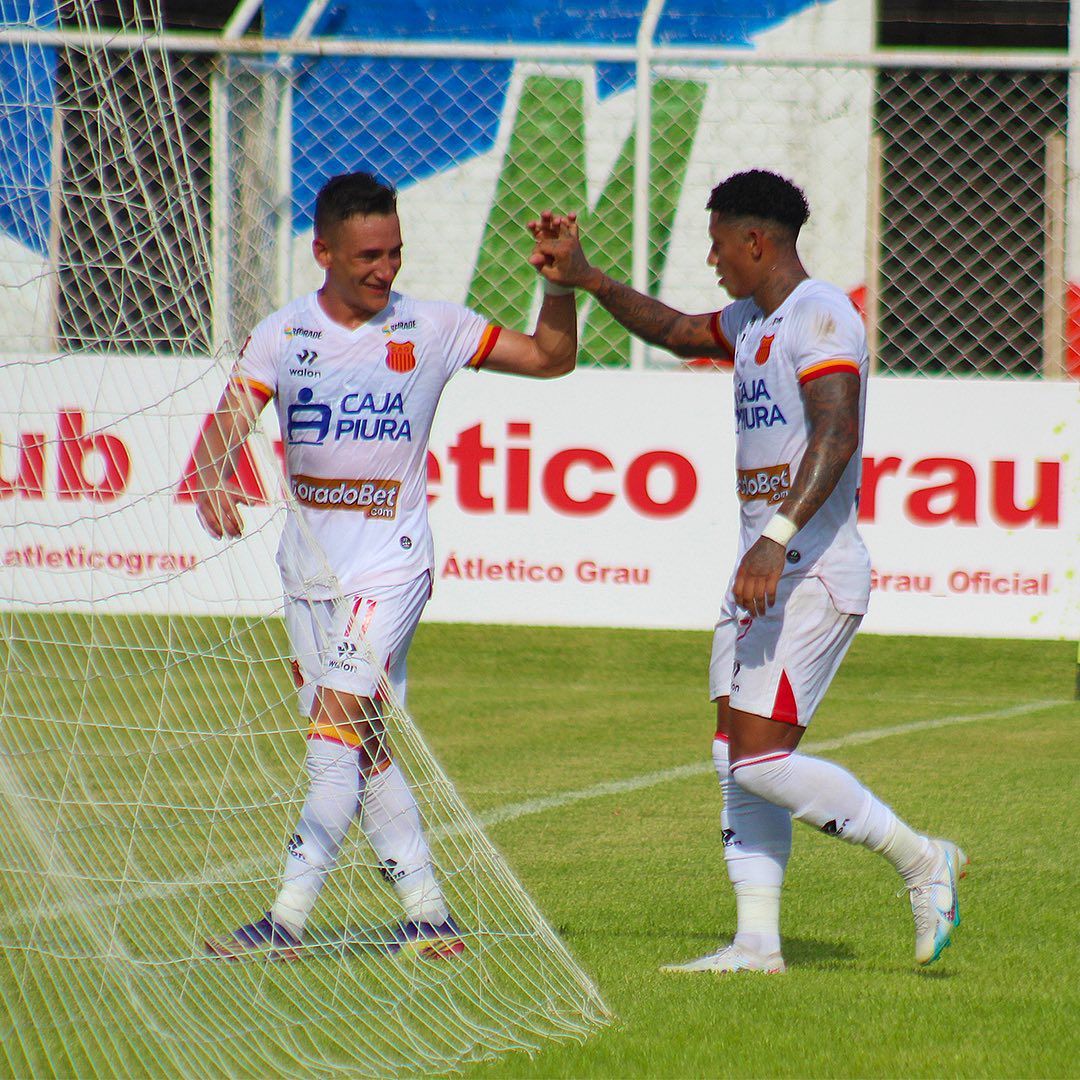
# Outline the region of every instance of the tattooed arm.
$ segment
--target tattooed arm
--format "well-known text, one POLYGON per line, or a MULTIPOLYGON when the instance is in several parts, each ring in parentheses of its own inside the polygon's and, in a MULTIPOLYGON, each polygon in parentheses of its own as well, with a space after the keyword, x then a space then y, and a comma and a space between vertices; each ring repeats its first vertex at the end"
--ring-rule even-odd
POLYGON ((538 242, 531 261, 546 279, 556 284, 577 288, 593 294, 601 305, 620 323, 638 337, 683 357, 731 358, 730 345, 716 341, 711 326, 712 314, 690 315, 680 312, 613 279, 589 263, 580 244, 576 214, 558 218, 546 212, 540 221, 529 223, 538 242), (553 238, 540 238, 545 228, 558 234, 553 238))
POLYGON ((684 357, 730 357, 730 349, 716 341, 711 328, 712 314, 690 315, 680 312, 613 279, 594 267, 589 280, 581 287, 592 293, 604 308, 609 311, 618 322, 642 339, 684 357))
MULTIPOLYGON (((807 448, 782 509, 783 514, 801 528, 809 521, 833 491, 858 446, 860 381, 855 372, 836 372, 813 380, 801 388, 810 433, 807 448)), ((771 539, 762 536, 748 550, 737 571, 733 590, 736 602, 752 615, 762 615, 775 601, 777 586, 784 567, 785 546, 771 539)))

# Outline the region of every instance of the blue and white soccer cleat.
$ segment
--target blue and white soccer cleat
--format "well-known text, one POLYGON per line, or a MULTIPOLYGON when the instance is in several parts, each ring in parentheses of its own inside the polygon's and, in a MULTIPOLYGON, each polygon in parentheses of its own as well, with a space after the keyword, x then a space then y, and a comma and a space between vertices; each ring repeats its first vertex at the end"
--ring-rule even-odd
POLYGON ((947 840, 935 839, 931 841, 938 849, 939 855, 925 881, 909 888, 910 901, 915 923, 915 959, 918 964, 927 965, 935 961, 950 943, 953 929, 961 923, 958 899, 958 881, 967 874, 968 857, 956 844, 947 840))
POLYGON ((300 958, 300 939, 279 924, 274 923, 268 913, 262 919, 239 928, 230 935, 221 938, 205 940, 204 947, 210 955, 229 960, 266 959, 280 961, 292 961, 300 958))
POLYGON ((403 921, 395 928, 393 939, 386 947, 392 955, 410 955, 424 959, 450 959, 465 952, 465 944, 452 918, 437 924, 414 920, 403 921))
POLYGON ((719 949, 715 952, 683 964, 661 966, 660 971, 668 973, 710 972, 717 974, 745 971, 754 971, 769 974, 783 974, 787 969, 780 953, 764 955, 734 944, 719 949))

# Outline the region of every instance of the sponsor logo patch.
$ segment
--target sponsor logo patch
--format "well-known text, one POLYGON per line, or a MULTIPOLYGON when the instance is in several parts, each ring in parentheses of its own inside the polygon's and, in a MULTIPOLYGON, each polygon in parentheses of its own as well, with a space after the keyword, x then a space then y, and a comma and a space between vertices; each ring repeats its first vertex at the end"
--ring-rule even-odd
POLYGON ((291 480, 292 493, 301 505, 321 509, 343 509, 362 513, 369 518, 392 519, 396 517, 400 481, 380 479, 333 479, 296 475, 291 480))
POLYGON ((769 505, 774 505, 784 500, 789 493, 791 484, 789 463, 756 469, 737 470, 737 494, 741 501, 763 500, 769 505))
POLYGON ((322 330, 312 330, 307 328, 296 326, 286 326, 283 331, 285 338, 291 338, 297 337, 315 340, 322 338, 322 330))

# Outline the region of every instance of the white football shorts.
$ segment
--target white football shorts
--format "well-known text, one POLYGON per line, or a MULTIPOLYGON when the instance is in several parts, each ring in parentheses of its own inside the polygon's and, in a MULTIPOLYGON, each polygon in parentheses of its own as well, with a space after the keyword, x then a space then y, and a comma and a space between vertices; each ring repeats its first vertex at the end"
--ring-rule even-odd
POLYGON ((374 699, 380 696, 380 687, 385 677, 401 705, 405 700, 407 652, 431 591, 431 575, 427 572, 405 584, 384 586, 345 596, 339 601, 285 597, 284 616, 294 654, 293 670, 298 689, 300 715, 311 717, 317 686, 374 699))
POLYGON ((780 579, 776 601, 764 616, 754 617, 736 606, 730 588, 725 597, 715 630, 710 666, 710 696, 712 700, 728 695, 733 709, 800 726, 808 725, 849 647, 862 620, 862 615, 839 613, 822 581, 815 577, 788 576, 780 579))

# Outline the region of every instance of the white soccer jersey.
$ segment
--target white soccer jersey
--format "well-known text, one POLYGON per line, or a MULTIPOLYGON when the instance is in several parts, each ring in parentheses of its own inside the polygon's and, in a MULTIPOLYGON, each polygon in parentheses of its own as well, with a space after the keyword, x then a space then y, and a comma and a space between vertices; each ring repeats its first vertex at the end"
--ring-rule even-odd
POLYGON ((832 493, 790 544, 784 573, 820 577, 839 612, 865 614, 869 597, 869 556, 856 525, 868 364, 866 337, 862 321, 848 297, 834 286, 809 278, 799 284, 779 307, 767 318, 750 298, 736 301, 712 317, 715 340, 733 350, 736 439, 736 486, 741 505, 739 560, 760 535, 772 515, 781 509, 807 449, 809 430, 800 387, 819 376, 851 370, 860 376, 859 445, 832 493))
POLYGON ((328 597, 334 592, 325 581, 324 558, 346 594, 375 586, 404 583, 433 568, 433 545, 427 518, 426 465, 431 424, 443 387, 459 368, 481 365, 498 339, 500 329, 467 308, 452 303, 419 301, 392 291, 388 307, 353 331, 326 316, 314 292, 296 300, 258 324, 241 353, 232 376, 266 400, 274 397, 285 449, 285 470, 304 529, 291 513, 283 531, 277 555, 285 590, 291 596, 328 597), (313 551, 303 529, 308 530, 322 552, 313 551))

